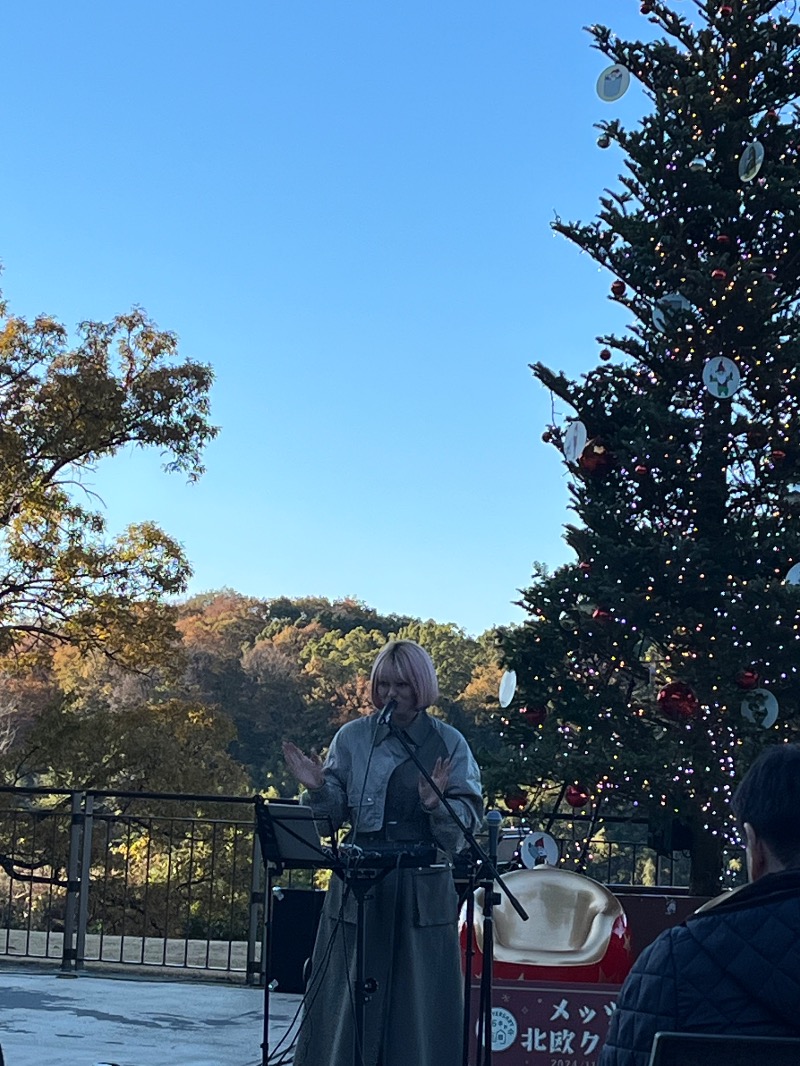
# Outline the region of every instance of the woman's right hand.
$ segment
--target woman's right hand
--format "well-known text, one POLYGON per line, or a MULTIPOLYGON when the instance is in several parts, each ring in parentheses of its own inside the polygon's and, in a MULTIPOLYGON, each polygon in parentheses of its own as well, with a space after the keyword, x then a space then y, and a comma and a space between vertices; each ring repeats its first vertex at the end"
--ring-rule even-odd
POLYGON ((312 791, 322 788, 325 782, 321 761, 317 755, 308 756, 291 741, 283 741, 282 747, 287 767, 300 784, 312 791))

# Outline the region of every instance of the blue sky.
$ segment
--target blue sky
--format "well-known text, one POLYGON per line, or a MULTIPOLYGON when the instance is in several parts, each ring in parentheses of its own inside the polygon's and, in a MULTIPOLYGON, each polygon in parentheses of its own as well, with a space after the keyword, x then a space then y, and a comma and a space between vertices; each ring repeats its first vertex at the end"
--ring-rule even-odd
POLYGON ((567 5, 530 0, 241 0, 226 4, 151 0, 131 5, 42 1, 9 8, 4 15, 2 283, 13 313, 51 312, 71 329, 80 319, 104 319, 137 303, 180 337, 182 354, 214 365, 213 418, 223 429, 206 454, 207 474, 195 487, 159 472, 158 457, 131 452, 102 467, 94 478, 112 533, 137 520, 155 520, 182 543, 195 568, 190 593, 227 586, 253 596, 354 595, 380 610, 454 622, 472 633, 524 617, 513 602, 538 559, 553 567, 570 557, 560 534, 569 517, 565 475, 556 452, 539 440, 550 414, 550 398, 526 369, 536 359, 576 376, 597 364, 596 335, 625 323, 606 298, 611 278, 548 227, 554 214, 587 220, 622 166, 617 149, 599 150, 593 122, 615 116, 632 125, 648 104, 636 86, 615 106, 599 101, 594 82, 606 62, 581 27, 596 20, 631 38, 649 34, 637 0, 575 0, 567 5))

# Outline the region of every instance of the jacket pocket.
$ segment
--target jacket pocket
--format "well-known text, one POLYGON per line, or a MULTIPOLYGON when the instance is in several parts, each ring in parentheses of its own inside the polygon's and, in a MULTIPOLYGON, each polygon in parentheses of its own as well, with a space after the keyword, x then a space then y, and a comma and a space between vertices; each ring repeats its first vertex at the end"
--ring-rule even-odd
POLYGON ((412 884, 414 925, 420 927, 448 925, 455 925, 457 919, 458 897, 450 870, 420 869, 410 871, 412 884))

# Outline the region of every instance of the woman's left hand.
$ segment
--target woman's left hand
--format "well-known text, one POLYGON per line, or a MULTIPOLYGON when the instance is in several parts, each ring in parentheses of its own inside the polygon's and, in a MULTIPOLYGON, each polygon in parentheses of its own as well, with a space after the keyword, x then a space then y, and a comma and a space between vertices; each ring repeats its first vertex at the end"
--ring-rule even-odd
MULTIPOLYGON (((449 782, 451 762, 450 756, 444 759, 438 758, 431 771, 431 778, 441 793, 445 793, 449 782)), ((440 805, 440 799, 429 783, 420 774, 418 787, 421 804, 426 810, 431 811, 440 805)))

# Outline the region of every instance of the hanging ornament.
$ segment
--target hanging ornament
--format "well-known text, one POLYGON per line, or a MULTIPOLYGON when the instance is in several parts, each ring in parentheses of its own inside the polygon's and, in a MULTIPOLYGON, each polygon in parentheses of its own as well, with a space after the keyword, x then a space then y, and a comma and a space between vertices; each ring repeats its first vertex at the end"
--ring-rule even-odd
POLYGON ((722 17, 730 17, 733 13, 733 9, 731 5, 727 4, 724 4, 719 7, 718 14, 722 17))
POLYGON ((578 615, 574 612, 564 610, 559 615, 558 619, 560 627, 566 631, 573 631, 579 628, 580 622, 578 615))
POLYGON ((590 796, 586 789, 577 785, 568 785, 565 791, 564 797, 568 805, 573 808, 580 808, 584 806, 589 802, 590 796))
POLYGON ((707 361, 703 370, 703 381, 709 393, 718 399, 731 398, 741 385, 741 375, 737 366, 732 360, 724 357, 719 357, 707 361))
POLYGON ((559 845, 549 833, 537 832, 528 834, 523 840, 519 850, 520 858, 524 866, 528 869, 532 869, 537 866, 546 865, 555 866, 558 862, 560 855, 559 845))
POLYGON ((731 239, 729 235, 723 234, 719 234, 716 238, 716 243, 721 247, 728 247, 731 243, 731 239))
POLYGON ((744 698, 741 705, 741 713, 746 720, 763 728, 769 728, 777 721, 779 708, 776 697, 766 689, 756 689, 744 698))
POLYGON ((602 348, 599 354, 600 359, 604 361, 609 361, 612 357, 612 352, 607 348, 602 348))
POLYGON ((623 96, 629 87, 630 83, 630 72, 622 64, 616 64, 606 68, 600 73, 596 85, 597 95, 605 102, 615 102, 623 96))
POLYGON ((652 319, 654 327, 661 332, 666 333, 676 325, 681 315, 691 310, 691 304, 687 298, 680 293, 669 293, 659 298, 653 306, 652 319))
POLYGON ((611 144, 611 137, 606 133, 602 133, 597 139, 597 145, 602 149, 607 149, 611 144))
POLYGON ((529 707, 524 707, 520 709, 520 713, 523 717, 526 723, 532 726, 537 726, 543 724, 546 719, 549 711, 545 705, 536 705, 529 707))
POLYGON ((746 435, 747 444, 751 447, 756 448, 764 447, 769 442, 769 432, 765 427, 758 425, 751 425, 748 429, 746 435))
POLYGON ((724 269, 717 269, 713 270, 711 276, 713 280, 719 282, 723 282, 727 280, 727 273, 724 269))
POLYGON ((505 793, 504 798, 504 802, 506 806, 510 811, 517 812, 521 811, 526 807, 528 800, 527 794, 521 789, 514 789, 505 793))
POLYGON ((637 464, 634 468, 634 472, 635 476, 639 479, 644 479, 648 477, 650 473, 650 469, 647 465, 643 464, 637 464))
POLYGON ((581 561, 578 565, 579 570, 583 572, 588 574, 591 570, 591 564, 587 561, 581 561))
POLYGON ((699 700, 691 687, 683 682, 670 682, 657 695, 657 704, 660 711, 665 717, 673 721, 680 721, 692 718, 697 712, 699 708, 699 700))
POLYGON ((577 464, 586 446, 588 435, 585 425, 579 421, 573 421, 569 426, 564 435, 563 442, 563 447, 565 459, 569 465, 573 465, 577 464))
POLYGON ((800 585, 800 562, 791 567, 785 577, 785 584, 800 585))
POLYGON ((763 146, 759 140, 755 140, 747 145, 739 160, 738 171, 740 180, 746 183, 751 182, 758 174, 762 166, 765 154, 763 146))
POLYGON ((708 161, 705 157, 699 156, 692 159, 689 163, 689 167, 690 171, 698 173, 707 171, 708 167, 708 161))
POLYGON ((626 285, 624 281, 617 279, 612 283, 611 288, 612 293, 615 297, 619 297, 623 296, 626 290, 626 285))
POLYGON ((597 437, 588 442, 580 456, 579 465, 582 470, 591 474, 597 474, 605 472, 610 466, 612 461, 611 453, 597 437))
POLYGON ((774 464, 778 464, 783 462, 786 458, 786 452, 782 449, 775 448, 770 453, 770 457, 773 463, 774 464))
POLYGON ((509 706, 515 694, 517 681, 516 672, 512 670, 506 670, 500 681, 498 698, 501 709, 509 706))
POLYGON ((640 7, 640 13, 644 15, 648 15, 653 11, 651 4, 645 0, 640 7))
POLYGON ((739 670, 735 677, 735 683, 737 687, 745 691, 749 691, 755 689, 760 681, 760 674, 752 667, 739 670))
POLYGON ((593 620, 601 624, 605 624, 611 621, 612 616, 610 611, 600 607, 594 609, 591 616, 593 620))

